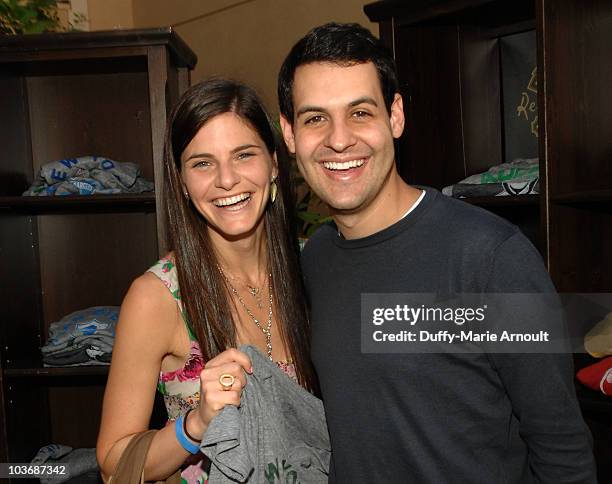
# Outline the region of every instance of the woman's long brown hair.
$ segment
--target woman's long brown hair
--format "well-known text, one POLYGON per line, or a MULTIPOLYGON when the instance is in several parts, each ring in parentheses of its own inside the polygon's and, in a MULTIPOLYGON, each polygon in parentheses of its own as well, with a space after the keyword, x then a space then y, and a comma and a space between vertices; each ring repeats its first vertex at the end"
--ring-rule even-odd
POLYGON ((310 360, 310 331, 299 264, 297 239, 293 221, 294 195, 285 147, 278 132, 273 128, 268 114, 254 91, 245 85, 230 80, 212 79, 196 85, 187 90, 171 113, 166 132, 164 155, 165 170, 164 197, 170 247, 174 252, 180 290, 186 318, 199 342, 205 361, 236 345, 236 325, 232 317, 229 295, 225 282, 217 269, 218 260, 208 234, 206 220, 184 195, 181 179, 181 154, 203 125, 217 115, 229 112, 235 113, 257 132, 271 155, 276 153, 278 168, 277 186, 278 194, 275 203, 268 203, 264 215, 264 223, 267 240, 267 254, 277 312, 276 322, 282 341, 293 359, 300 384, 314 393, 319 393, 314 370, 310 360))

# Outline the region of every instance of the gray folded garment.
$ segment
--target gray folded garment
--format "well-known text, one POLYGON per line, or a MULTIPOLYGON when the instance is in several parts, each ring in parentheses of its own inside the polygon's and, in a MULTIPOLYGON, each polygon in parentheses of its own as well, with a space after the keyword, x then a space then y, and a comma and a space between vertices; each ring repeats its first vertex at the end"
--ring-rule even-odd
POLYGON ((98 156, 83 156, 81 157, 64 159, 47 163, 42 166, 38 177, 23 195, 28 196, 79 195, 152 192, 155 184, 140 177, 140 169, 137 164, 126 162, 119 162, 98 156))
POLYGON ((93 473, 99 476, 99 470, 96 458, 96 448, 86 448, 72 449, 72 447, 56 444, 50 444, 41 448, 30 463, 33 465, 41 465, 43 464, 56 466, 61 465, 65 466, 66 473, 62 475, 58 474, 51 474, 47 477, 40 477, 40 483, 45 484, 68 482, 75 482, 84 483, 86 477, 89 482, 97 482, 90 480, 93 473))
POLYGON ((84 364, 91 365, 100 364, 104 365, 109 364, 111 359, 114 339, 110 339, 106 336, 93 336, 82 336, 74 339, 74 344, 56 350, 52 352, 42 352, 44 366, 79 366, 84 364))
POLYGON ((45 367, 78 366, 84 366, 107 365, 110 363, 112 352, 107 352, 101 349, 94 344, 88 344, 77 349, 68 349, 64 351, 56 353, 43 355, 43 363, 45 367))
POLYGON ((106 365, 110 363, 114 342, 116 324, 118 319, 119 307, 111 306, 97 306, 74 312, 51 324, 49 328, 49 338, 47 342, 41 349, 44 366, 50 367, 63 366, 75 366, 106 365))
POLYGON ((455 184, 443 188, 442 193, 448 196, 459 198, 494 196, 513 196, 539 193, 539 160, 535 158, 529 159, 518 158, 512 161, 493 166, 485 172, 472 175, 455 184))
POLYGON ((106 335, 95 334, 90 336, 82 336, 74 338, 70 343, 64 343, 54 346, 45 346, 41 348, 42 356, 48 356, 61 354, 70 351, 76 351, 93 345, 104 352, 112 353, 114 342, 114 338, 106 335))
POLYGON ((240 407, 226 406, 210 423, 201 443, 201 451, 211 459, 212 463, 209 479, 210 484, 243 482, 256 483, 281 482, 298 482, 304 484, 327 484, 331 450, 322 402, 290 379, 273 363, 252 346, 244 346, 239 349, 250 356, 254 372, 247 376, 247 384, 242 393, 240 407))
POLYGON ((539 181, 537 178, 529 182, 514 182, 494 183, 478 184, 458 183, 449 187, 445 187, 443 194, 457 198, 466 198, 492 196, 513 196, 535 194, 539 194, 539 181))

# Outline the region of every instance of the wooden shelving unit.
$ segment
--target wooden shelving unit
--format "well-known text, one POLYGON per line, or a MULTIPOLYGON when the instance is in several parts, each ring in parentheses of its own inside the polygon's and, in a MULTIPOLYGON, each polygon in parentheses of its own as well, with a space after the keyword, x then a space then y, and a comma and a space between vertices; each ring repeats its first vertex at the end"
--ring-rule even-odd
POLYGON ((0 37, 0 143, 3 149, 0 159, 0 263, 3 267, 5 304, 0 326, 0 462, 28 462, 45 444, 58 443, 76 447, 95 447, 103 394, 109 366, 44 368, 39 350, 47 338, 49 325, 74 311, 100 305, 120 305, 131 281, 145 270, 166 250, 164 218, 162 212, 163 144, 167 113, 189 85, 190 71, 196 63, 196 56, 171 28, 141 30, 13 36, 0 37), (143 177, 154 182, 156 193, 82 196, 21 197, 46 162, 95 154, 118 161, 138 163, 143 177))
MULTIPOLYGON (((502 42, 505 35, 534 33, 537 74, 537 108, 540 196, 490 197, 463 200, 492 211, 518 225, 540 250, 558 291, 570 293, 612 292, 612 165, 609 160, 612 149, 612 58, 608 52, 612 39, 612 3, 593 0, 420 0, 411 2, 378 1, 363 7, 371 21, 379 22, 380 37, 395 55, 406 115, 406 134, 399 142, 400 173, 410 183, 440 189, 503 162, 506 145, 504 123, 502 42)), ((579 387, 579 397, 585 418, 593 433, 600 482, 612 482, 612 415, 609 398, 579 387)), ((576 358, 577 369, 589 363, 584 358, 576 358)))

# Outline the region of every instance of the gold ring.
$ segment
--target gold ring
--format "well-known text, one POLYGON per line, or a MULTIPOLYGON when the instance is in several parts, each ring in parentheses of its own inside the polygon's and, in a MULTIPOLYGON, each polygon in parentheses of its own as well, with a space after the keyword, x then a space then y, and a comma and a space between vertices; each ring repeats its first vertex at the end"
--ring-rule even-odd
POLYGON ((223 390, 226 391, 232 390, 231 389, 235 381, 235 377, 233 375, 229 374, 222 374, 219 378, 219 382, 221 385, 223 390))

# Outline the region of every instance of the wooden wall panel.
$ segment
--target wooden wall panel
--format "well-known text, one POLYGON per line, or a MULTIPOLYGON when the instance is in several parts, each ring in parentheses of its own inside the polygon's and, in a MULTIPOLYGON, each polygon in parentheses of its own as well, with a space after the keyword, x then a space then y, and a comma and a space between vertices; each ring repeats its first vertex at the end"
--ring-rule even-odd
POLYGON ((465 158, 466 176, 484 172, 491 166, 503 162, 502 143, 502 134, 500 86, 500 64, 498 40, 488 36, 486 30, 465 27, 461 29, 461 69, 460 73, 462 114, 465 158))
POLYGON ((580 1, 562 0, 542 1, 547 28, 543 32, 546 49, 545 64, 546 76, 548 154, 549 168, 549 188, 552 196, 580 191, 612 188, 612 64, 609 51, 612 44, 612 2, 605 0, 584 0, 580 1))
POLYGON ((550 210, 551 224, 550 229, 552 261, 550 271, 559 292, 612 292, 612 252, 610 248, 612 244, 612 203, 595 205, 587 204, 580 206, 571 206, 552 204, 550 210))
POLYGON ((0 253, 2 253, 2 268, 0 272, 2 276, 2 291, 5 302, 0 319, 0 326, 2 365, 5 369, 32 365, 40 361, 39 348, 41 344, 40 329, 42 318, 38 249, 36 218, 29 215, 0 213, 0 253))
POLYGON ((90 448, 95 447, 100 421, 104 391, 105 377, 92 377, 90 382, 86 382, 81 379, 80 384, 73 384, 62 386, 51 386, 48 390, 49 396, 51 436, 52 441, 76 448, 90 448))
POLYGON ((6 392, 4 396, 6 405, 7 424, 7 443, 9 447, 8 457, 10 462, 29 462, 41 447, 51 442, 49 414, 46 387, 28 379, 11 379, 5 383, 6 392))
POLYGON ((87 155, 106 156, 116 161, 137 163, 148 180, 153 181, 150 116, 147 73, 108 73, 36 76, 29 77, 27 81, 30 98, 30 113, 34 170, 50 161, 87 155))
POLYGON ((465 176, 464 152, 462 138, 462 132, 460 92, 459 37, 456 26, 402 27, 398 29, 396 46, 397 66, 406 119, 406 126, 399 144, 401 160, 400 173, 408 183, 429 185, 438 188, 454 183, 465 176))
POLYGON ((0 145, 2 149, 0 156, 0 196, 5 195, 9 196, 20 195, 28 186, 33 177, 28 111, 28 97, 24 78, 7 73, 0 76, 0 132, 0 145))
POLYGON ((39 218, 41 273, 42 286, 46 289, 43 295, 44 318, 46 326, 73 311, 97 305, 119 305, 133 279, 143 273, 157 259, 157 246, 155 214, 126 213, 122 214, 95 214, 46 215, 39 218))

